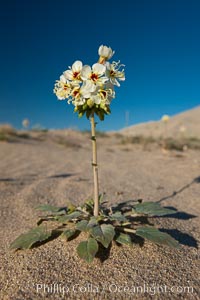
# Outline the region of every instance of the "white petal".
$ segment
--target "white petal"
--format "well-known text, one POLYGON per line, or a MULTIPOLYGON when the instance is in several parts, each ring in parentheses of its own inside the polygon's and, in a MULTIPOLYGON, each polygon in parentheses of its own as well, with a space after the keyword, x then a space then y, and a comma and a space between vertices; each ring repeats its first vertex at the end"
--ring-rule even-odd
POLYGON ((110 79, 106 76, 102 76, 104 77, 99 78, 99 82, 100 81, 103 83, 105 83, 110 79))
POLYGON ((101 45, 98 50, 99 57, 100 56, 102 56, 103 47, 105 46, 101 45))
POLYGON ((125 77, 119 77, 117 78, 121 81, 125 81, 125 77))
POLYGON ((101 45, 99 48, 99 55, 103 57, 107 57, 109 52, 109 48, 106 46, 101 45))
POLYGON ((63 97, 57 96, 58 100, 65 100, 65 98, 63 97))
POLYGON ((85 98, 89 98, 92 92, 94 92, 96 88, 94 84, 94 83, 89 80, 85 81, 87 82, 84 82, 81 88, 81 93, 85 98))
POLYGON ((111 89, 113 92, 114 88, 113 84, 109 81, 108 81, 105 86, 106 89, 111 89))
POLYGON ((94 63, 96 64, 93 64, 92 69, 95 74, 102 75, 105 73, 106 67, 103 65, 98 63, 94 63))
POLYGON ((108 70, 112 69, 111 68, 111 66, 110 62, 106 62, 105 65, 108 70))
POLYGON ((71 80, 73 80, 73 72, 70 70, 68 70, 64 72, 63 75, 64 75, 66 79, 71 80))
POLYGON ((107 57, 108 55, 108 51, 109 53, 108 48, 107 46, 103 46, 102 51, 102 56, 107 57))
POLYGON ((89 65, 85 65, 82 69, 81 73, 81 77, 83 80, 87 80, 89 77, 91 73, 91 67, 89 65))
POLYGON ((74 62, 72 66, 72 71, 75 72, 80 72, 82 68, 83 65, 82 62, 77 60, 77 61, 74 62))
POLYGON ((66 83, 67 80, 66 79, 64 75, 61 75, 60 77, 60 81, 64 83, 66 83))
POLYGON ((101 102, 101 97, 98 95, 96 95, 92 97, 92 101, 93 100, 95 104, 100 104, 101 102))
POLYGON ((120 87, 120 85, 116 78, 111 78, 111 82, 112 84, 117 86, 120 87))
POLYGON ((83 105, 86 101, 86 99, 84 98, 80 98, 78 102, 77 100, 78 104, 79 105, 83 105))

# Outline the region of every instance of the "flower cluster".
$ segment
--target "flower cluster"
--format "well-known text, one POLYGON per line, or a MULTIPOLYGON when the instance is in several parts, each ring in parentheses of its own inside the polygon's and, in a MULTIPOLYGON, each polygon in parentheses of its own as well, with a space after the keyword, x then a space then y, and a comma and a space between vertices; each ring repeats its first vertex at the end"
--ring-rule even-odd
POLYGON ((119 81, 124 81, 125 79, 124 68, 123 70, 124 65, 120 64, 120 61, 111 63, 107 61, 114 55, 114 51, 109 47, 101 45, 98 50, 99 58, 98 62, 92 65, 92 67, 85 65, 79 60, 75 61, 72 66, 61 75, 59 80, 56 81, 55 86, 53 90, 59 100, 63 100, 68 99, 68 104, 72 103, 75 107, 74 111, 78 113, 80 118, 86 113, 87 118, 96 113, 101 120, 104 120, 104 115, 110 113, 110 104, 115 95, 114 86, 120 86, 119 81))

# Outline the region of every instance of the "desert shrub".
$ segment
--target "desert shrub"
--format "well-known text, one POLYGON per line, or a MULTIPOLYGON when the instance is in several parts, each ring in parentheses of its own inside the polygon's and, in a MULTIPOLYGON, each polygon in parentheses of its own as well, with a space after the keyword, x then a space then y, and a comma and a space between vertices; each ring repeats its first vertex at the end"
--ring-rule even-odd
POLYGON ((114 137, 118 139, 123 139, 124 138, 123 134, 116 132, 115 134, 114 132, 114 137))
POLYGON ((4 124, 0 126, 0 141, 8 141, 6 142, 12 141, 16 136, 17 138, 17 132, 11 125, 7 124, 4 124))
POLYGON ((101 137, 104 138, 104 137, 108 138, 109 136, 106 132, 102 131, 100 131, 96 130, 96 135, 97 137, 101 137))
MULTIPOLYGON (((109 136, 106 132, 102 131, 96 130, 96 136, 99 137, 109 137, 109 136)), ((90 135, 91 134, 90 130, 84 130, 80 132, 84 133, 82 134, 86 134, 90 135)))
POLYGON ((2 124, 4 125, 0 125, 0 132, 1 134, 10 135, 16 135, 16 131, 11 125, 7 124, 2 124))
POLYGON ((160 140, 160 144, 164 146, 165 149, 170 150, 183 151, 186 149, 200 150, 200 139, 199 139, 195 137, 189 137, 187 138, 183 138, 177 139, 171 138, 167 138, 163 140, 160 140))
POLYGON ((17 137, 25 139, 29 139, 30 137, 31 136, 27 133, 23 132, 18 132, 17 135, 17 137))
POLYGON ((54 143, 55 142, 66 147, 72 148, 76 148, 77 149, 82 147, 81 145, 72 141, 67 139, 68 138, 63 137, 59 136, 61 137, 54 137, 53 141, 54 139, 54 143))
POLYGON ((48 132, 48 129, 39 124, 37 124, 33 125, 33 127, 31 129, 31 131, 38 132, 48 132))
POLYGON ((185 144, 189 147, 188 148, 196 150, 200 150, 200 139, 195 137, 191 137, 187 139, 187 143, 185 144))
POLYGON ((144 145, 151 144, 156 142, 156 138, 155 140, 152 136, 148 136, 146 137, 142 135, 137 135, 139 136, 124 137, 122 138, 121 143, 121 144, 125 145, 123 144, 139 144, 144 145))
POLYGON ((4 133, 0 132, 0 141, 8 141, 8 138, 4 133))

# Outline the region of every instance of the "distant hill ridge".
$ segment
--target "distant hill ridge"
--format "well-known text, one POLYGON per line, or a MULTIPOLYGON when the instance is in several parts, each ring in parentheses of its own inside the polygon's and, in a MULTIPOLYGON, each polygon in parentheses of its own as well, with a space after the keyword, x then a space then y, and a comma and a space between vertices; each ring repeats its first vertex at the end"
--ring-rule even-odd
POLYGON ((174 116, 170 116, 169 121, 165 123, 162 120, 143 123, 124 128, 119 132, 122 134, 132 136, 141 136, 139 135, 146 136, 159 137, 164 135, 169 137, 179 137, 183 136, 188 137, 196 137, 200 138, 200 106, 194 108, 180 113, 174 116))

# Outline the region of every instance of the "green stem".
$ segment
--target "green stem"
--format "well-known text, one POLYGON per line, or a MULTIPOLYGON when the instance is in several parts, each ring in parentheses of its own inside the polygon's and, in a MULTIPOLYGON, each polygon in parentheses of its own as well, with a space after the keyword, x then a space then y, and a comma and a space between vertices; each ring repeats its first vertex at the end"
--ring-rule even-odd
POLYGON ((127 228, 117 227, 120 231, 132 233, 136 233, 136 230, 135 229, 127 228))
POLYGON ((99 191, 98 174, 97 156, 97 149, 96 140, 95 127, 94 112, 91 117, 91 128, 92 140, 93 158, 92 162, 94 181, 94 216, 97 217, 98 217, 99 213, 99 191))

